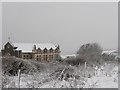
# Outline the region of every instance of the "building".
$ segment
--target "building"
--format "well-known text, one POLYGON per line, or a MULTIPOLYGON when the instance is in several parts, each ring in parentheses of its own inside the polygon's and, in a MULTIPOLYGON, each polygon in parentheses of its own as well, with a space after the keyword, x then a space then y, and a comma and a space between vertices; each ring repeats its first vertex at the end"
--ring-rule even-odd
POLYGON ((4 46, 4 48, 0 51, 2 52, 2 56, 6 56, 6 55, 10 56, 14 56, 19 58, 28 59, 34 59, 38 61, 45 61, 49 62, 49 61, 59 57, 60 55, 60 48, 58 44, 57 46, 51 43, 47 43, 43 44, 42 42, 42 44, 36 43, 13 43, 7 42, 4 46))

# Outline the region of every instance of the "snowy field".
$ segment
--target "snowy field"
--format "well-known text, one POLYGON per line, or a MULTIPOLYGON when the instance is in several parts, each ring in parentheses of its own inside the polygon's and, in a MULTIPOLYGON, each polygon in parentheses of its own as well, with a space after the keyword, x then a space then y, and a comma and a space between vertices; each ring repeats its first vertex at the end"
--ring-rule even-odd
POLYGON ((118 67, 117 66, 115 67, 114 68, 111 72, 110 70, 110 73, 106 72, 102 71, 104 72, 99 72, 98 70, 98 75, 97 75, 93 77, 88 79, 87 82, 88 84, 85 85, 86 88, 90 87, 97 88, 118 88, 118 67))
MULTIPOLYGON (((38 61, 32 60, 28 60, 12 57, 3 57, 2 62, 2 67, 3 71, 2 76, 2 87, 5 88, 118 88, 118 62, 119 58, 116 53, 116 51, 108 52, 105 51, 101 59, 99 60, 102 60, 102 63, 94 62, 87 63, 85 62, 77 63, 79 62, 74 61, 76 56, 74 55, 68 55, 61 57, 65 59, 61 59, 64 61, 53 61, 49 63, 42 63, 38 61), (73 64, 67 62, 67 60, 70 62, 71 59, 73 64), (18 73, 19 70, 21 70, 21 73, 18 73), (67 58, 67 59, 64 58, 68 57, 67 58)), ((91 61, 93 60, 91 59, 90 59, 91 61)))
POLYGON ((47 70, 41 73, 42 72, 37 72, 32 75, 25 74, 21 74, 20 83, 19 81, 19 77, 17 76, 10 76, 6 75, 5 78, 7 81, 5 85, 4 84, 4 88, 19 88, 17 87, 24 88, 118 88, 118 66, 114 64, 105 64, 104 67, 104 69, 98 68, 95 71, 95 68, 90 68, 88 67, 85 72, 84 66, 75 67, 73 66, 66 67, 59 70, 55 73, 54 71, 50 71, 49 73, 49 69, 47 72, 47 70), (66 78, 67 77, 66 75, 68 74, 72 74, 74 76, 66 78), (69 72, 67 72, 71 70, 74 70, 74 73, 73 71, 69 72), (63 78, 61 78, 62 76, 63 74, 63 78))

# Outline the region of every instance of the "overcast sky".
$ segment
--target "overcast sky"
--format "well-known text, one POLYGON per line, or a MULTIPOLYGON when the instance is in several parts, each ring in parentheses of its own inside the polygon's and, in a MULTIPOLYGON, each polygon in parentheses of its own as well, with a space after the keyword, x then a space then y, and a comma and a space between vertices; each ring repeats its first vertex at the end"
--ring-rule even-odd
POLYGON ((3 43, 7 42, 10 35, 11 39, 11 42, 18 42, 35 43, 33 42, 42 43, 47 43, 52 42, 56 44, 59 44, 61 48, 62 54, 71 54, 76 52, 81 45, 87 43, 92 42, 96 42, 100 44, 103 48, 104 49, 116 49, 118 45, 118 14, 117 3, 102 3, 98 2, 98 3, 91 2, 91 3, 78 2, 65 3, 59 2, 55 3, 51 2, 52 3, 46 3, 42 2, 36 3, 30 2, 32 3, 28 3, 22 2, 24 3, 3 3, 2 8, 2 27, 3 43))

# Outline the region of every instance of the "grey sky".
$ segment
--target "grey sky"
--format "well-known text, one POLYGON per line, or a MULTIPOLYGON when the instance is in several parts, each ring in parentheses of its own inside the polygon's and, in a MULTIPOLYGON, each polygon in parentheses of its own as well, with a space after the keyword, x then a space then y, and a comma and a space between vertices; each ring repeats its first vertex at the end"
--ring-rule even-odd
POLYGON ((82 44, 92 42, 97 42, 105 49, 116 49, 118 45, 118 14, 117 3, 92 3, 94 2, 88 3, 81 2, 67 3, 63 2, 65 3, 60 2, 56 3, 45 3, 41 2, 37 3, 27 3, 23 2, 25 3, 3 3, 2 10, 2 15, 3 43, 7 42, 9 36, 11 37, 11 41, 14 42, 26 42, 26 43, 30 42, 34 43, 35 42, 40 43, 44 43, 53 42, 60 45, 62 53, 63 54, 71 54, 76 52, 76 51, 82 44))

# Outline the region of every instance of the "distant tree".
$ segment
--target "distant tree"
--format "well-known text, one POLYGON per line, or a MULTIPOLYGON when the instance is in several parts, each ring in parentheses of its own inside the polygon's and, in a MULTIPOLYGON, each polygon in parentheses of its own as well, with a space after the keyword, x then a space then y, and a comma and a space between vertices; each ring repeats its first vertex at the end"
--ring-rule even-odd
POLYGON ((77 58, 81 59, 87 62, 91 63, 95 62, 100 63, 101 58, 102 54, 102 49, 100 45, 96 43, 87 43, 89 44, 82 45, 78 51, 77 52, 77 58))

